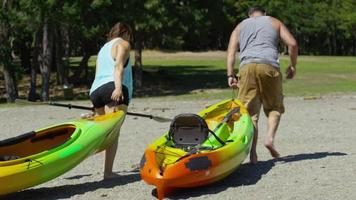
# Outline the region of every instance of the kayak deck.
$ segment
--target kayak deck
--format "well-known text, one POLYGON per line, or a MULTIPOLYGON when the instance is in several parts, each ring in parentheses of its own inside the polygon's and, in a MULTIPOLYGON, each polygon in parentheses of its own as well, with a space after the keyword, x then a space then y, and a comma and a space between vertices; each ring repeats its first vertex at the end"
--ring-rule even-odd
POLYGON ((168 136, 168 132, 151 144, 146 150, 141 161, 141 166, 140 171, 142 179, 149 184, 156 186, 159 199, 162 198, 174 188, 183 188, 194 187, 209 184, 217 181, 225 177, 235 170, 244 160, 247 156, 249 152, 253 135, 253 127, 251 119, 245 107, 238 100, 226 100, 211 106, 198 113, 206 122, 210 130, 214 130, 215 136, 211 134, 205 141, 198 145, 186 148, 182 148, 176 145, 168 136), (230 113, 237 108, 238 112, 232 114, 226 122, 222 123, 224 117, 230 113), (217 136, 221 141, 216 138, 217 136))

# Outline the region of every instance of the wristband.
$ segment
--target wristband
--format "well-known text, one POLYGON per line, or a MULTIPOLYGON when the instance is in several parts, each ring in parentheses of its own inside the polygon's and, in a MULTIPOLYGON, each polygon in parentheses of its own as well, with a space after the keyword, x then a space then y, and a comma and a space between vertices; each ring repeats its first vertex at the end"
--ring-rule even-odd
POLYGON ((233 74, 227 75, 228 78, 231 78, 229 77, 236 79, 237 79, 237 76, 233 74))

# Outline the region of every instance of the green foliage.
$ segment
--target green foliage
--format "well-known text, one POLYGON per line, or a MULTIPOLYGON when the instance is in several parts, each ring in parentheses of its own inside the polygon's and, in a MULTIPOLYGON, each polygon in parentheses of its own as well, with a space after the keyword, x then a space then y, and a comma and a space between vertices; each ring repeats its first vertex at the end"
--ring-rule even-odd
POLYGON ((132 0, 128 1, 98 0, 57 1, 53 0, 20 0, 15 2, 10 17, 11 25, 19 36, 24 32, 33 34, 42 23, 44 15, 49 15, 55 26, 59 25, 69 27, 73 52, 80 52, 83 45, 90 46, 96 50, 105 40, 106 35, 110 28, 118 21, 129 23, 134 29, 135 39, 143 41, 144 48, 152 48, 172 50, 203 50, 216 49, 225 50, 232 30, 237 24, 247 17, 248 8, 255 5, 260 5, 264 7, 268 14, 283 21, 298 40, 301 54, 327 54, 348 55, 355 54, 356 12, 356 0, 330 0, 326 1, 318 0, 236 0, 173 0, 169 1, 163 0, 132 0))

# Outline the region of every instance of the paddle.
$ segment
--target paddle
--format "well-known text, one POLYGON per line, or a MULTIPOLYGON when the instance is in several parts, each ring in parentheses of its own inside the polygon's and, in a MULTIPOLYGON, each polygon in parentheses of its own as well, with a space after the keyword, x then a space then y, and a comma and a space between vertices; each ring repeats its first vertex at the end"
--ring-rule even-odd
MULTIPOLYGON (((85 110, 94 111, 94 108, 92 107, 87 106, 83 106, 68 104, 64 104, 50 101, 48 102, 33 102, 22 99, 17 99, 16 98, 15 103, 20 104, 24 104, 28 105, 28 104, 47 105, 56 106, 69 108, 70 109, 78 109, 85 110)), ((151 115, 139 113, 129 112, 125 113, 128 115, 142 117, 149 118, 159 122, 169 122, 173 120, 171 119, 162 117, 151 115)))
POLYGON ((213 131, 209 130, 209 132, 213 134, 213 135, 217 140, 220 144, 225 145, 225 142, 216 135, 215 132, 219 130, 221 126, 229 120, 232 116, 234 114, 238 112, 240 112, 240 107, 237 107, 233 109, 227 113, 221 122, 217 125, 213 131))

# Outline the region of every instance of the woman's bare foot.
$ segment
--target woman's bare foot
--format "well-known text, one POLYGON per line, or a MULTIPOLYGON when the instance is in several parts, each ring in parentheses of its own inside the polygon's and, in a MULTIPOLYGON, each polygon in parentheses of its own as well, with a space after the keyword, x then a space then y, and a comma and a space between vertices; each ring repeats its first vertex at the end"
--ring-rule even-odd
POLYGON ((95 113, 82 113, 81 116, 82 119, 92 119, 95 115, 95 113))
POLYGON ((269 143, 265 142, 265 144, 264 144, 267 149, 269 150, 272 157, 276 158, 280 157, 280 154, 276 150, 273 144, 274 143, 269 143))
POLYGON ((111 172, 111 173, 104 174, 104 180, 108 180, 118 178, 121 176, 115 173, 111 172))

